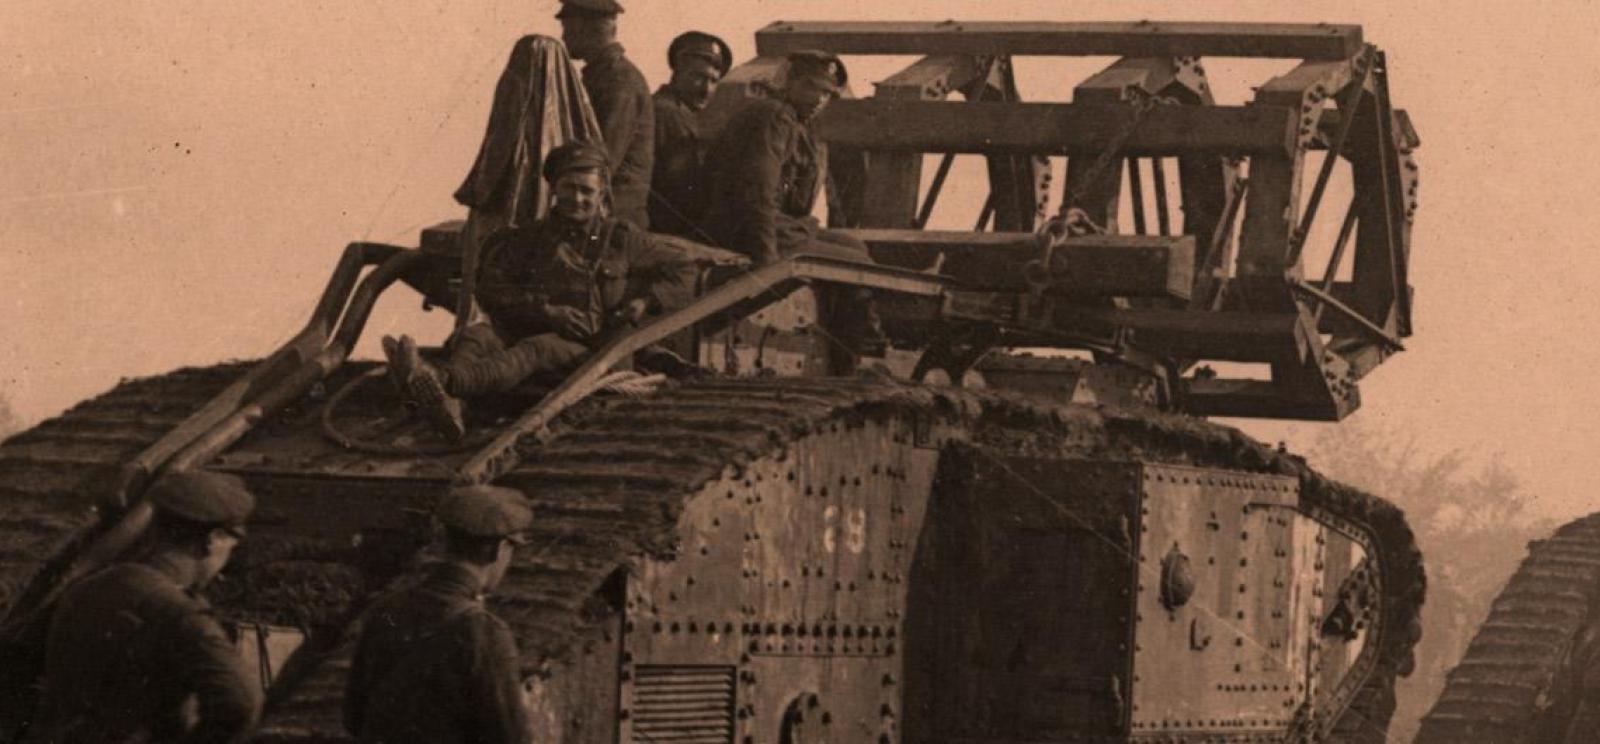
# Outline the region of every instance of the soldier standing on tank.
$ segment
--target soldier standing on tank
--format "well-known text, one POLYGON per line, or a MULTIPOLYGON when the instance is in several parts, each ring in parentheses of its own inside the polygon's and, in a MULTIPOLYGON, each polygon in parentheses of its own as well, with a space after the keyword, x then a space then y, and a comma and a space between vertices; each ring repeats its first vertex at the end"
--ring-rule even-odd
POLYGON ((441 501, 436 514, 444 529, 443 560, 431 566, 419 584, 376 601, 364 614, 345 697, 345 727, 361 742, 392 744, 514 744, 531 741, 533 735, 523 700, 520 657, 510 627, 486 607, 483 598, 501 582, 532 518, 531 507, 519 491, 503 487, 475 486, 451 489, 441 501))
POLYGON ((261 681, 249 671, 199 592, 223 569, 241 538, 255 500, 236 476, 201 471, 166 475, 151 487, 148 497, 155 508, 149 547, 139 558, 111 566, 67 588, 55 609, 49 626, 44 681, 39 714, 27 740, 55 744, 74 742, 238 742, 247 739, 259 718, 262 701, 261 681))
POLYGON ((649 229, 648 200, 654 157, 654 109, 646 79, 636 66, 625 57, 623 47, 617 40, 617 16, 625 11, 616 0, 561 0, 561 9, 556 16, 562 27, 562 38, 572 56, 585 62, 582 74, 584 87, 593 106, 612 165, 611 180, 612 216, 632 222, 638 228, 649 229))
POLYGON ((416 343, 408 336, 383 339, 392 382, 447 435, 456 438, 464 434, 459 397, 508 392, 539 375, 569 372, 614 332, 637 324, 646 315, 677 304, 693 287, 694 265, 687 256, 661 243, 633 224, 601 215, 599 207, 606 194, 607 155, 603 147, 577 141, 555 149, 546 160, 543 175, 554 185, 555 206, 544 220, 495 233, 485 241, 486 261, 477 294, 492 323, 469 325, 456 340, 449 361, 437 367, 421 359, 416 343))
MULTIPOLYGON (((849 75, 838 57, 820 50, 791 53, 781 88, 770 98, 753 101, 728 122, 711 151, 717 153, 709 171, 709 204, 706 223, 722 246, 748 255, 759 266, 800 253, 871 263, 866 245, 852 236, 823 228, 811 214, 822 182, 822 152, 809 130, 810 121, 845 90, 849 75)), ((868 292, 861 289, 833 299, 831 331, 847 349, 861 356, 882 353, 883 337, 868 292)))
POLYGON ((721 38, 699 31, 689 31, 675 38, 669 47, 668 58, 672 71, 671 80, 654 93, 655 125, 655 158, 650 205, 651 230, 700 241, 711 241, 710 237, 700 225, 706 203, 702 165, 705 144, 701 137, 698 116, 706 107, 732 64, 731 50, 721 38))

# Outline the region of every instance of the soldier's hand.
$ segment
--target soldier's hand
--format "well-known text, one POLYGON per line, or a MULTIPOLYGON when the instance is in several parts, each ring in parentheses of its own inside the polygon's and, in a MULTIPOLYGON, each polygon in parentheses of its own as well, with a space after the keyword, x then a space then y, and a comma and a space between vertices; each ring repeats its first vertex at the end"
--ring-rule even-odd
POLYGON ((612 314, 612 326, 635 326, 642 320, 649 310, 649 301, 644 298, 636 298, 617 308, 612 314))
POLYGON ((562 305, 552 305, 546 304, 545 313, 551 324, 559 334, 575 340, 587 338, 596 331, 591 326, 592 322, 588 315, 573 307, 562 305))

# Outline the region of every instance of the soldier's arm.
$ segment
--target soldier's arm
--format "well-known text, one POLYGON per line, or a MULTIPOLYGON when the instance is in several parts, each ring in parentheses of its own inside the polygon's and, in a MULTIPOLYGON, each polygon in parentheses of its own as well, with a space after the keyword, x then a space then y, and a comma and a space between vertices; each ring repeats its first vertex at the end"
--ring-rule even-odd
POLYGON ((466 697, 475 711, 477 736, 470 740, 486 744, 525 744, 531 740, 530 722, 525 707, 521 682, 520 657, 513 636, 505 623, 487 612, 472 617, 474 654, 474 663, 469 676, 471 687, 466 697))
POLYGON ((604 81, 594 89, 588 91, 608 153, 613 174, 621 164, 636 130, 642 102, 638 99, 637 92, 622 79, 614 77, 604 81))
POLYGON ((779 260, 776 220, 779 210, 779 196, 782 162, 786 150, 787 132, 778 117, 768 116, 753 122, 756 129, 746 141, 744 152, 727 154, 738 159, 732 173, 740 174, 739 187, 732 190, 734 202, 732 208, 736 245, 725 247, 748 254, 759 264, 768 264, 779 260))
POLYGON ((513 267, 514 242, 518 233, 510 229, 494 233, 485 240, 483 250, 487 258, 480 273, 476 296, 481 306, 499 322, 515 325, 526 325, 544 322, 546 318, 545 307, 546 298, 543 294, 532 291, 521 282, 518 274, 513 267))
POLYGON ((172 670, 183 690, 194 696, 198 704, 198 721, 182 740, 187 744, 204 744, 244 742, 253 730, 261 713, 262 695, 259 681, 245 666, 242 659, 209 612, 195 610, 184 612, 176 618, 170 647, 174 662, 172 670))
POLYGON ((628 298, 645 298, 649 304, 648 310, 654 312, 681 306, 692 298, 697 268, 693 260, 682 251, 644 231, 629 229, 624 237, 628 263, 628 298))
POLYGON ((673 105, 652 101, 655 109, 655 131, 654 172, 660 176, 670 178, 681 178, 684 174, 695 173, 700 165, 700 153, 692 115, 673 105))

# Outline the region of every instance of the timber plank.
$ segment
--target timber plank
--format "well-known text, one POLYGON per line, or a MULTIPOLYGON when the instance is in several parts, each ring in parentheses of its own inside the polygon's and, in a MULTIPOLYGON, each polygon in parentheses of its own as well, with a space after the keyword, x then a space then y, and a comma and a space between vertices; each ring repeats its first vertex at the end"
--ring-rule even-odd
POLYGON ((819 115, 814 127, 819 138, 832 144, 869 150, 985 154, 1005 153, 1038 154, 1094 153, 1106 148, 1131 129, 1122 150, 1128 156, 1171 156, 1197 154, 1274 154, 1286 157, 1297 141, 1298 110, 1283 106, 1160 106, 1148 111, 1135 125, 1136 108, 1122 103, 1055 103, 965 102, 860 99, 836 101, 819 115))
POLYGON ((1193 56, 1343 59, 1359 53, 1363 39, 1360 25, 1249 23, 1159 22, 953 22, 805 22, 777 21, 756 33, 758 55, 780 55, 808 49, 822 49, 839 54, 931 54, 1158 57, 1193 56))

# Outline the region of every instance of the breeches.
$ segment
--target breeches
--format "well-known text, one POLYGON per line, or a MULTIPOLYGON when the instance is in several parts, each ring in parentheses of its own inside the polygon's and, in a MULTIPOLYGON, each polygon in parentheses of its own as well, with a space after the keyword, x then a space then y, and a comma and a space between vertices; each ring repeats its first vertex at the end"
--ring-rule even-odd
POLYGON ((778 252, 785 258, 799 254, 814 255, 872 264, 866 244, 850 235, 840 232, 823 228, 814 217, 798 218, 781 214, 776 218, 778 252))
POLYGON ((535 376, 548 373, 565 373, 578 365, 591 352, 590 348, 554 333, 539 334, 523 338, 508 344, 487 324, 473 324, 464 329, 458 338, 449 360, 442 368, 446 373, 446 392, 458 397, 509 392, 535 376))

